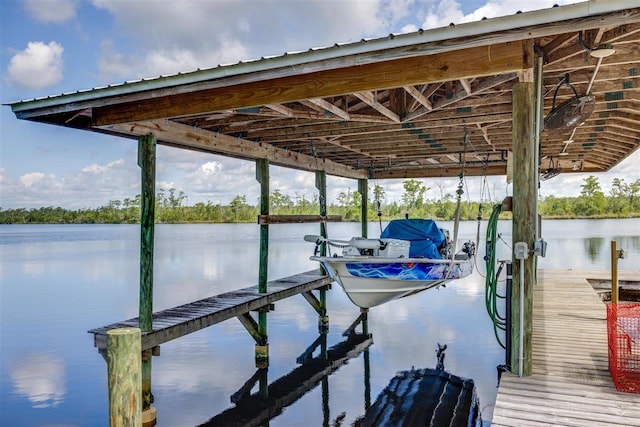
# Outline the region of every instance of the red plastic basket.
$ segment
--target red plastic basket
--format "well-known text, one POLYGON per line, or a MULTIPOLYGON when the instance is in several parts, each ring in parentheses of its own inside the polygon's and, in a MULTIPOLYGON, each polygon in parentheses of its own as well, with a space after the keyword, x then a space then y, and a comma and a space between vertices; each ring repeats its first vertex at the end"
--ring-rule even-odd
POLYGON ((617 391, 640 394, 640 304, 607 304, 608 353, 609 370, 617 391))

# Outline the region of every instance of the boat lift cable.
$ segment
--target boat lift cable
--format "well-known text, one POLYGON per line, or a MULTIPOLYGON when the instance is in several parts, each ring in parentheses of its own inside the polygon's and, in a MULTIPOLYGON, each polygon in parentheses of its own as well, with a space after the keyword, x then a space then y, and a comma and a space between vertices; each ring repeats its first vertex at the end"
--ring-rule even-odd
MULTIPOLYGON (((480 232, 482 217, 482 213, 485 190, 488 186, 487 179, 487 162, 485 162, 483 166, 483 177, 482 181, 480 199, 478 205, 477 226, 476 241, 476 245, 479 245, 480 239, 480 232)), ((477 271, 479 272, 476 262, 475 266, 477 271)))
POLYGON ((469 136, 465 124, 464 131, 464 139, 463 152, 461 156, 461 160, 462 166, 461 171, 459 175, 459 180, 458 187, 456 191, 457 197, 457 202, 455 214, 454 233, 453 244, 454 252, 457 245, 457 243, 459 228, 461 205, 461 200, 464 193, 464 178, 466 155, 467 147, 469 140, 469 136))
POLYGON ((498 311, 498 299, 506 297, 498 294, 497 286, 499 277, 505 263, 501 263, 500 267, 496 270, 496 244, 499 238, 497 231, 498 218, 501 212, 502 207, 501 203, 494 206, 488 222, 486 237, 486 253, 485 258, 486 266, 485 289, 485 303, 487 312, 492 320, 495 336, 500 346, 506 348, 500 337, 500 332, 506 332, 506 322, 505 317, 501 316, 498 311))

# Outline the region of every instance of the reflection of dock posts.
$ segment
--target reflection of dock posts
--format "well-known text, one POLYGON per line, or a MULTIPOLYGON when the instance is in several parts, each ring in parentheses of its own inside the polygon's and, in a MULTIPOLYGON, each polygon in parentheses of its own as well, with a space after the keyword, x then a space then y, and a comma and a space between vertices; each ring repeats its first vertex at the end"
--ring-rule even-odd
MULTIPOLYGON (((324 219, 327 217, 326 184, 326 172, 318 170, 315 175, 316 181, 316 187, 319 192, 319 200, 320 216, 324 219)), ((328 287, 324 287, 319 290, 319 308, 318 328, 320 333, 328 331, 329 325, 329 318, 326 309, 326 294, 328 287)), ((320 235, 325 238, 327 237, 326 221, 320 221, 320 235)), ((326 242, 323 242, 320 247, 319 256, 326 256, 327 253, 326 242)), ((328 274, 321 265, 321 270, 322 274, 328 274)))
MULTIPOLYGON (((320 383, 322 379, 330 375, 367 349, 373 342, 372 337, 355 334, 327 350, 326 357, 320 356, 310 358, 309 354, 322 345, 322 340, 326 339, 326 335, 322 334, 298 359, 306 361, 300 366, 269 385, 268 390, 269 398, 265 399, 258 394, 251 394, 251 390, 259 379, 260 369, 232 397, 232 401, 236 406, 228 409, 202 424, 201 427, 216 427, 220 426, 231 427, 268 426, 269 420, 281 414, 284 408, 288 407, 297 401, 320 383)), ((332 425, 338 425, 337 420, 332 425)))
MULTIPOLYGON (((139 138, 138 157, 138 164, 141 169, 141 232, 140 255, 140 289, 139 312, 139 326, 142 332, 152 331, 153 301, 154 234, 155 212, 155 183, 156 161, 156 137, 150 134, 139 138)), ((141 355, 142 407, 144 418, 155 425, 155 408, 150 407, 154 399, 151 390, 152 350, 144 350, 141 355)))
MULTIPOLYGON (((329 387, 328 376, 324 376, 322 379, 322 402, 323 422, 323 426, 330 426, 330 417, 329 394, 329 387)), ((320 357, 323 361, 327 361, 328 359, 327 338, 327 334, 321 332, 320 339, 321 337, 321 346, 320 357)))
MULTIPOLYGON (((364 389, 365 411, 368 410, 371 405, 371 394, 370 371, 370 358, 369 349, 367 348, 364 352, 364 382, 365 380, 364 389)), ((366 336, 369 335, 368 326, 368 308, 360 308, 361 312, 362 334, 366 336)))
POLYGON ((356 333, 355 330, 360 324, 362 327, 362 335, 369 335, 368 328, 368 308, 360 308, 360 314, 354 321, 341 335, 347 337, 356 333))
MULTIPOLYGON (((258 332, 259 336, 256 341, 255 354, 256 366, 264 368, 268 365, 268 355, 269 349, 268 345, 267 324, 267 313, 268 309, 261 309, 258 313, 258 332)), ((269 230, 269 224, 260 224, 260 249, 258 289, 260 293, 267 293, 269 230)), ((269 164, 267 159, 258 159, 256 162, 256 176, 261 188, 260 203, 260 215, 269 215, 269 164)))
POLYGON ((141 378, 141 332, 139 328, 120 328, 107 331, 107 354, 110 427, 138 426, 142 424, 141 378))

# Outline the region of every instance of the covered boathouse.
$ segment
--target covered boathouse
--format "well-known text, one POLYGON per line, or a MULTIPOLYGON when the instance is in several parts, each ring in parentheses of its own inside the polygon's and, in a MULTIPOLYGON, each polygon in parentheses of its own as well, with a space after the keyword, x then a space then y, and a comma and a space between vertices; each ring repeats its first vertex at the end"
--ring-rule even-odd
MULTIPOLYGON (((256 162, 257 175, 261 185, 261 244, 264 248, 258 293, 267 293, 266 262, 269 223, 288 221, 268 214, 268 168, 270 164, 315 172, 321 197, 326 189, 326 174, 357 179, 365 203, 368 179, 442 177, 484 175, 506 175, 513 169, 513 242, 525 242, 531 250, 540 237, 536 205, 539 180, 566 173, 609 171, 640 147, 640 8, 637 0, 592 0, 581 3, 405 34, 399 34, 204 69, 10 103, 17 118, 138 140, 142 171, 141 301, 139 323, 144 333, 152 333, 153 208, 156 143, 256 162)), ((531 375, 533 288, 537 278, 535 252, 522 263, 524 271, 514 262, 514 278, 512 343, 518 343, 518 314, 523 311, 523 360, 519 362, 517 344, 512 349, 510 370, 531 375), (524 305, 520 306, 519 277, 523 278, 524 305)), ((256 351, 266 351, 266 310, 262 310, 256 323, 248 313, 231 312, 229 317, 238 316, 257 341, 256 351)), ((314 287, 301 289, 322 316, 323 304, 309 293, 327 284, 314 275, 314 287)), ((142 374, 150 376, 150 363, 142 374)))

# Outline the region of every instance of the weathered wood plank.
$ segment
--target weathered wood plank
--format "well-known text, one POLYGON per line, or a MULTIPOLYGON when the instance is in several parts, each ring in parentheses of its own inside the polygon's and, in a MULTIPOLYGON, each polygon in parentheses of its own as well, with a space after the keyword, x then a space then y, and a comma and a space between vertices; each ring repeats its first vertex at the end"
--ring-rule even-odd
POLYGON ((301 223, 315 223, 326 222, 342 222, 342 215, 328 215, 324 217, 319 215, 258 215, 258 224, 278 224, 301 223))
MULTIPOLYGON (((314 270, 275 280, 268 283, 266 293, 260 293, 257 286, 236 290, 206 298, 202 300, 157 312, 153 314, 153 330, 142 333, 142 350, 150 349, 165 342, 169 341, 248 312, 253 311, 272 303, 298 294, 326 286, 332 282, 331 278, 314 270)), ((88 332, 94 334, 94 346, 100 349, 106 348, 106 332, 112 329, 124 327, 138 327, 138 317, 124 321, 92 329, 88 332)))
MULTIPOLYGON (((640 395, 616 392, 608 370, 607 338, 605 306, 585 278, 607 277, 605 272, 549 271, 539 271, 539 285, 534 288, 532 353, 533 365, 533 376, 520 378, 510 374, 504 374, 501 381, 491 424, 493 426, 547 426, 551 425, 574 426, 640 426, 640 395)), ((622 272, 627 276, 638 277, 638 272, 622 272)))
POLYGON ((464 49, 457 51, 404 58, 348 68, 329 70, 274 79, 248 82, 240 86, 221 87, 202 90, 194 93, 176 94, 139 100, 114 106, 105 106, 94 109, 94 119, 97 126, 198 114, 206 114, 217 111, 258 106, 275 103, 284 103, 312 98, 322 98, 350 93, 448 80, 452 78, 468 78, 513 72, 523 68, 523 42, 497 44, 490 49, 484 46, 464 49))

